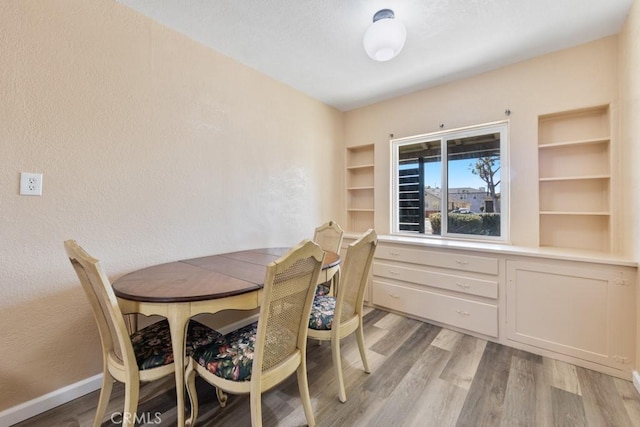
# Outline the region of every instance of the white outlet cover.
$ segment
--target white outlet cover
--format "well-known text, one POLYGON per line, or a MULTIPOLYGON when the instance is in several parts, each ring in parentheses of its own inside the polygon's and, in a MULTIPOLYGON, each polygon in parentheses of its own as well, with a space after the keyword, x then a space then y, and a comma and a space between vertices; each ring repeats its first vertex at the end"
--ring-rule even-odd
POLYGON ((22 172, 20 175, 20 195, 42 196, 42 183, 43 175, 39 173, 30 173, 22 172))

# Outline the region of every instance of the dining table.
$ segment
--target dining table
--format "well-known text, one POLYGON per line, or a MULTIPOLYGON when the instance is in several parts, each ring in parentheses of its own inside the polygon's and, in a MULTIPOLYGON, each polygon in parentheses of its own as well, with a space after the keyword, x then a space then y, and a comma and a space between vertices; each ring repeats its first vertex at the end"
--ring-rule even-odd
MULTIPOLYGON (((291 248, 283 247, 252 249, 182 260, 147 267, 126 274, 113 282, 112 286, 123 314, 141 314, 147 316, 159 315, 166 318, 169 324, 174 358, 177 402, 177 426, 185 426, 185 381, 184 372, 185 362, 186 332, 189 319, 197 314, 214 313, 224 310, 251 310, 260 307, 263 286, 267 265, 288 252, 291 248)), ((339 254, 326 251, 318 283, 324 283, 329 280, 330 272, 339 266, 341 260, 339 254)))

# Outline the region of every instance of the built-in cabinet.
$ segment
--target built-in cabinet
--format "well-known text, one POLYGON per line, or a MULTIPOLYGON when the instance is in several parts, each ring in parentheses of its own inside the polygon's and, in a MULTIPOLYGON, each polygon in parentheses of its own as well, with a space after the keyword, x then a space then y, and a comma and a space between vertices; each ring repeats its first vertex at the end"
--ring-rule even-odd
POLYGON ((538 130, 539 210, 540 210, 539 235, 540 246, 593 250, 608 253, 612 250, 611 239, 612 170, 611 161, 612 157, 610 111, 608 106, 591 108, 540 116, 538 130))
POLYGON ((346 231, 361 232, 374 227, 374 144, 360 145, 346 148, 346 208, 347 220, 345 225, 346 231))
MULTIPOLYGON (((637 263, 617 256, 615 213, 617 208, 616 159, 610 105, 601 106, 538 116, 539 248, 399 236, 379 236, 367 298, 368 304, 527 351, 565 361, 630 380, 635 360, 637 263)), ((346 148, 347 229, 353 237, 374 226, 374 146, 367 145, 346 148)))
POLYGON ((571 262, 509 261, 505 262, 507 267, 507 322, 506 335, 508 339, 565 355, 578 358, 624 371, 629 369, 634 361, 635 269, 621 266, 608 266, 571 262))
POLYGON ((523 248, 505 245, 488 245, 448 242, 428 242, 382 235, 374 258, 370 305, 395 312, 506 345, 566 361, 630 380, 635 359, 636 295, 636 266, 634 262, 611 257, 586 258, 584 253, 573 255, 568 250, 523 248))

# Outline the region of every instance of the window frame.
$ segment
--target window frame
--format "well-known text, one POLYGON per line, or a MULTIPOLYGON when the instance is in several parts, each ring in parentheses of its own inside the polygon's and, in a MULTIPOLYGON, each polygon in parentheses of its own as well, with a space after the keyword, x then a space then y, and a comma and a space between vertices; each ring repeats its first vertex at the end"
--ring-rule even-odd
POLYGON ((509 242, 510 207, 509 186, 510 181, 509 172, 509 120, 500 121, 435 132, 390 140, 391 160, 391 231, 392 235, 411 236, 433 239, 443 239, 470 240, 484 242, 505 243, 509 242), (486 134, 489 133, 500 133, 500 236, 495 236, 449 233, 447 229, 447 200, 449 192, 448 183, 448 146, 447 141, 456 138, 464 138, 486 134), (441 174, 440 211, 442 219, 441 234, 437 235, 421 233, 422 232, 400 230, 399 183, 399 148, 403 146, 425 142, 431 142, 440 139, 441 159, 441 174))

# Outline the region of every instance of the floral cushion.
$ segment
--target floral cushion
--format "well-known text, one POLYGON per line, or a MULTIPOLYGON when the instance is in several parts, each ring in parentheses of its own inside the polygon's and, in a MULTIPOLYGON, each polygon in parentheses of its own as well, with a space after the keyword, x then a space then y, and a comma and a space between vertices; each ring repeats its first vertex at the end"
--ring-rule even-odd
POLYGON ((251 373, 254 353, 257 329, 257 321, 251 324, 225 335, 222 339, 214 342, 207 346, 196 349, 192 356, 196 362, 218 377, 234 381, 249 381, 251 377, 251 373))
POLYGON ((329 295, 330 291, 330 283, 332 282, 325 282, 327 283, 320 284, 317 286, 316 291, 316 296, 320 296, 329 295))
MULTIPOLYGON (((197 348, 191 356, 194 360, 214 375, 232 381, 249 381, 251 378, 257 334, 258 321, 232 332, 204 347, 197 348)), ((265 352, 263 365, 271 363, 273 368, 277 364, 279 359, 284 358, 297 348, 297 331, 292 331, 285 327, 274 327, 266 331, 265 342, 265 352)))
POLYGON ((331 330, 333 320, 336 301, 335 297, 324 295, 324 296, 315 296, 311 311, 309 323, 309 328, 317 330, 331 330))
MULTIPOLYGON (((167 320, 164 319, 160 321, 135 332, 131 336, 131 340, 139 369, 143 370, 166 365, 174 362, 169 324, 167 320)), ((190 320, 188 328, 186 343, 186 356, 191 355, 196 348, 210 344, 210 343, 223 338, 221 334, 212 329, 193 320, 190 320)))

